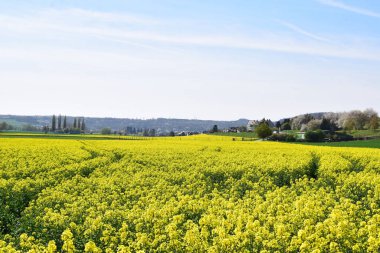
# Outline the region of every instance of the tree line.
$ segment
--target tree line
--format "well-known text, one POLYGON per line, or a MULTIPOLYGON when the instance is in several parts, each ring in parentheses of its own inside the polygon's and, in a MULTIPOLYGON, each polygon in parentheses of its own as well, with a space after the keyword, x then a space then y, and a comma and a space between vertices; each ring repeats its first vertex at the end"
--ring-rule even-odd
POLYGON ((24 124, 21 126, 15 126, 4 121, 0 123, 0 131, 23 131, 34 132, 41 131, 41 128, 34 126, 30 124, 24 124))
POLYGON ((119 135, 134 135, 147 136, 154 137, 152 136, 157 136, 157 132, 156 129, 152 128, 139 128, 127 126, 124 130, 115 131, 117 130, 112 131, 112 129, 107 127, 101 129, 100 133, 104 135, 108 135, 112 134, 119 135))
MULTIPOLYGON (((367 109, 363 111, 356 110, 340 113, 324 113, 321 118, 317 118, 310 114, 306 114, 295 117, 291 119, 287 119, 276 123, 276 128, 280 130, 295 130, 304 132, 304 140, 309 142, 328 141, 346 141, 355 139, 350 133, 350 131, 359 130, 377 130, 379 127, 379 117, 377 112, 372 109, 367 109)), ((272 140, 283 141, 294 141, 296 136, 294 134, 284 133, 276 133, 271 135, 265 136, 272 140)))
POLYGON ((291 119, 287 119, 280 121, 276 123, 276 127, 282 130, 314 131, 319 129, 322 130, 334 131, 339 130, 345 130, 349 131, 354 130, 374 130, 379 128, 379 117, 377 112, 372 109, 367 109, 363 111, 358 110, 348 111, 350 112, 335 113, 331 112, 323 114, 322 118, 317 118, 310 114, 306 114, 295 117, 291 119))
POLYGON ((13 125, 9 124, 6 122, 1 122, 0 125, 0 131, 9 130, 14 130, 15 128, 13 125))
POLYGON ((43 130, 46 132, 49 131, 53 132, 68 133, 84 133, 86 130, 86 125, 84 117, 75 117, 72 123, 69 123, 66 116, 58 115, 59 116, 53 115, 51 121, 50 129, 48 126, 45 126, 43 130))
MULTIPOLYGON (((300 140, 313 142, 322 141, 346 141, 355 139, 350 133, 350 131, 361 130, 375 130, 379 129, 379 117, 377 112, 372 109, 361 110, 355 110, 347 112, 335 113, 331 112, 327 113, 322 113, 306 114, 281 120, 274 123, 270 120, 264 118, 260 121, 253 121, 253 124, 250 123, 250 127, 249 131, 245 128, 241 127, 232 127, 221 131, 228 132, 253 132, 258 138, 279 141, 285 141, 292 142, 300 140)), ((209 133, 215 133, 220 132, 217 125, 215 125, 210 129, 209 133)))

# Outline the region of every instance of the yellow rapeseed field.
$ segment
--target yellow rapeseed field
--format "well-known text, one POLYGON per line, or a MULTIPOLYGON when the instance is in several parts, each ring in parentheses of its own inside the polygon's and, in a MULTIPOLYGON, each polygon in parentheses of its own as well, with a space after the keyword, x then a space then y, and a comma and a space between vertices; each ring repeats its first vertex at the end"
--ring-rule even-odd
POLYGON ((380 149, 318 147, 266 142, 250 142, 232 141, 231 138, 201 135, 196 137, 157 138, 149 140, 81 140, 32 139, 0 139, 0 252, 380 252, 380 149))

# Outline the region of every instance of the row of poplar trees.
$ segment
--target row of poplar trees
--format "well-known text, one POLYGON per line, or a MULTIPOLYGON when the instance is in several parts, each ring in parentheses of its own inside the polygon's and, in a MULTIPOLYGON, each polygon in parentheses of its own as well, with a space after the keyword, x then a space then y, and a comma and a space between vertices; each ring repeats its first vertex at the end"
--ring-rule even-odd
POLYGON ((70 124, 67 122, 67 118, 66 116, 62 117, 60 114, 59 116, 53 115, 52 118, 51 127, 51 131, 61 131, 73 129, 75 130, 79 130, 84 132, 86 128, 86 125, 83 117, 75 117, 73 122, 74 123, 70 124))

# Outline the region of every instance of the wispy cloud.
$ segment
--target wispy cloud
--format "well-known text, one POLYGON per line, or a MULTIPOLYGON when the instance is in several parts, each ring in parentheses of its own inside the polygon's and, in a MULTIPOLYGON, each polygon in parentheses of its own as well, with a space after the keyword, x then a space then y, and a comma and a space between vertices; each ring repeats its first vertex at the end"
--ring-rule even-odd
POLYGON ((380 13, 371 11, 371 10, 366 9, 350 5, 347 4, 339 1, 333 0, 318 0, 318 2, 322 3, 322 4, 337 8, 351 12, 367 16, 371 17, 380 18, 380 13))
POLYGON ((325 42, 329 42, 329 40, 328 39, 317 35, 307 31, 301 28, 300 27, 288 22, 280 20, 277 20, 277 22, 278 22, 284 26, 285 26, 290 29, 298 33, 308 37, 316 40, 325 42))
POLYGON ((132 24, 147 25, 157 25, 161 23, 159 20, 151 18, 140 16, 133 15, 125 13, 120 13, 104 12, 74 8, 70 8, 62 10, 52 9, 46 9, 41 11, 40 14, 49 17, 55 17, 53 18, 62 17, 69 17, 82 20, 84 19, 101 22, 126 23, 132 24))
MULTIPOLYGON (((159 50, 166 47, 177 46, 188 47, 192 46, 205 47, 220 47, 237 49, 256 50, 261 50, 277 52, 330 57, 357 59, 380 61, 380 52, 377 48, 346 41, 345 45, 352 45, 349 47, 343 47, 329 43, 320 43, 330 41, 325 38, 306 31, 296 25, 282 21, 283 25, 296 32, 314 40, 308 41, 300 40, 293 36, 289 36, 285 34, 264 33, 259 36, 243 36, 219 34, 211 34, 207 35, 190 32, 177 33, 165 30, 155 29, 150 26, 138 26, 131 29, 129 25, 121 26, 113 26, 106 23, 110 20, 120 20, 126 17, 124 15, 108 13, 94 12, 76 9, 74 10, 53 10, 53 12, 57 12, 61 11, 60 15, 72 15, 63 20, 36 16, 21 16, 17 17, 13 16, 0 15, 0 33, 5 31, 13 33, 17 32, 25 38, 31 37, 34 38, 50 36, 53 37, 58 34, 60 38, 66 37, 70 39, 73 34, 76 38, 82 38, 86 39, 91 38, 99 40, 110 41, 155 48, 159 50), (73 20, 78 13, 83 13, 87 18, 95 20, 99 18, 107 22, 101 24, 90 22, 82 22, 73 20)), ((126 18, 127 21, 145 23, 145 19, 132 20, 126 18)), ((47 14, 48 17, 53 14, 47 14)))

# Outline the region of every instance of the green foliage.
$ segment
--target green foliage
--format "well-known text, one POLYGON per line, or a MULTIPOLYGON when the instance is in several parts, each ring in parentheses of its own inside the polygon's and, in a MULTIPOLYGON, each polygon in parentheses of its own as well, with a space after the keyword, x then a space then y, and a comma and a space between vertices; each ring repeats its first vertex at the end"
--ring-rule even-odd
POLYGON ((358 138, 366 138, 370 137, 371 138, 373 137, 380 138, 380 129, 376 129, 378 130, 362 130, 344 131, 337 131, 337 133, 346 133, 353 136, 353 137, 358 138))
POLYGON ((291 130, 291 126, 289 122, 284 122, 281 126, 281 130, 291 130))
POLYGON ((372 115, 369 120, 369 123, 368 128, 371 130, 375 130, 379 128, 379 117, 376 115, 372 115))
POLYGON ((101 130, 101 134, 106 135, 108 135, 112 133, 112 130, 109 128, 104 128, 101 130))
POLYGON ((82 118, 81 128, 80 128, 82 132, 85 132, 86 128, 86 124, 84 118, 82 118))
POLYGON ((53 133, 56 129, 56 117, 54 114, 52 117, 51 127, 51 131, 53 131, 53 133))
POLYGON ((14 128, 15 127, 11 125, 6 122, 1 122, 0 125, 0 131, 7 130, 13 130, 14 128))
POLYGON ((216 125, 214 125, 211 130, 210 132, 213 133, 217 133, 218 131, 218 126, 216 125))
POLYGON ((329 119, 323 118, 321 122, 320 129, 323 130, 329 131, 332 132, 336 131, 338 128, 336 124, 331 120, 329 119))
POLYGON ((305 134, 305 140, 309 142, 318 142, 323 141, 323 140, 325 136, 325 134, 320 130, 316 130, 318 131, 307 131, 305 134))
POLYGON ((328 132, 330 133, 326 134, 326 138, 330 140, 331 141, 336 142, 347 141, 351 141, 353 140, 353 136, 348 134, 344 132, 328 132))
POLYGON ((296 136, 292 134, 288 134, 284 133, 286 134, 272 134, 268 139, 272 141, 291 142, 295 142, 296 140, 296 136))
POLYGON ((259 138, 266 138, 270 136, 271 136, 273 131, 272 130, 268 125, 269 124, 264 123, 260 123, 255 129, 255 132, 259 138))

